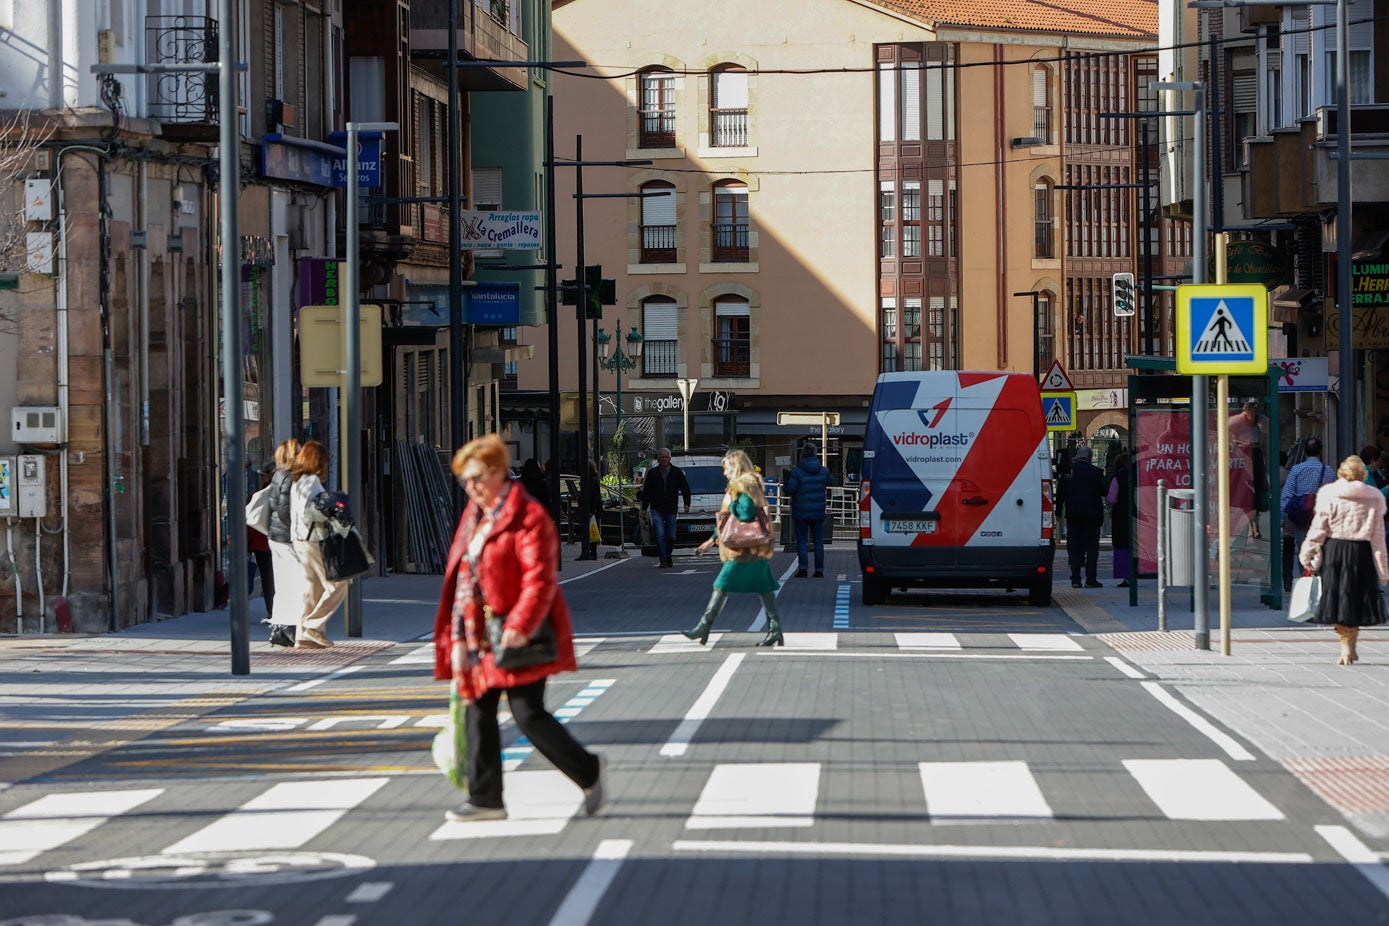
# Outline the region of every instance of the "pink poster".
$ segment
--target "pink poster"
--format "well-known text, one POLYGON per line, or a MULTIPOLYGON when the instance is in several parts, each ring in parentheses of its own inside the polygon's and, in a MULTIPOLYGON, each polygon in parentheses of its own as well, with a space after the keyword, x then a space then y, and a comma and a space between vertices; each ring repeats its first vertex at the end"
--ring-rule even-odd
POLYGON ((1157 512, 1157 482, 1164 479, 1167 489, 1191 489, 1189 415, 1185 408, 1138 409, 1135 442, 1135 461, 1137 473, 1137 558, 1139 574, 1152 574, 1156 572, 1157 512))

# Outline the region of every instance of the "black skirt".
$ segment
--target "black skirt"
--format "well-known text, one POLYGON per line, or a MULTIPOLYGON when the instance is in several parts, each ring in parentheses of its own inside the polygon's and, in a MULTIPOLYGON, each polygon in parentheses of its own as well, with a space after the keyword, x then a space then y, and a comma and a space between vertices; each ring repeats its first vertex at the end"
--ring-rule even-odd
POLYGON ((1322 588, 1314 623, 1356 627, 1383 624, 1387 619, 1370 541, 1342 539, 1325 540, 1322 550, 1320 572, 1322 588))

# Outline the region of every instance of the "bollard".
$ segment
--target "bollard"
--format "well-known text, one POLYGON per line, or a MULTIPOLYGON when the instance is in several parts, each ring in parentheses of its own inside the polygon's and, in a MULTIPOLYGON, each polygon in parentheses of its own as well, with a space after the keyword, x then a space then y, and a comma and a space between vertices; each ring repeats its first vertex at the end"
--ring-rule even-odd
POLYGON ((1165 480, 1159 479, 1157 485, 1157 608, 1158 631, 1167 631, 1166 597, 1167 585, 1167 546, 1168 542, 1167 493, 1165 480))

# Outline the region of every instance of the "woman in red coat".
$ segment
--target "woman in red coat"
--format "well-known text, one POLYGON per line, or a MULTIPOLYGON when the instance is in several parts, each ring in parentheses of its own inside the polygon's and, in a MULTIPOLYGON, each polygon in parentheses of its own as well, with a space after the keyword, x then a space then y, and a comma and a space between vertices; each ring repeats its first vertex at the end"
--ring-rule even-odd
POLYGON ((570 614, 557 582, 558 533, 548 511, 509 476, 507 448, 495 434, 472 440, 457 452, 451 466, 470 500, 460 520, 450 553, 435 623, 436 679, 452 679, 466 702, 469 800, 445 814, 453 822, 504 819, 501 743, 497 710, 503 691, 519 729, 546 758, 584 791, 584 809, 591 816, 604 802, 605 772, 603 758, 586 750, 544 707, 545 680, 554 673, 576 670, 570 614), (485 611, 506 616, 500 643, 503 650, 523 647, 548 618, 556 640, 554 660, 515 669, 499 668, 487 633, 485 611))

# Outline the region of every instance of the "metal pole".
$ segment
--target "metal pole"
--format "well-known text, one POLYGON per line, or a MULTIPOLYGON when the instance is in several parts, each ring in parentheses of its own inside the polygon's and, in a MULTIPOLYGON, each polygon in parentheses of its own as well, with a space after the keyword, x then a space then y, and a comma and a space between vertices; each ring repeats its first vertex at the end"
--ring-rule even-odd
MULTIPOLYGON (((606 460, 598 459, 603 456, 600 449, 603 445, 601 435, 601 390, 599 384, 599 374, 597 334, 600 320, 596 318, 591 320, 591 335, 589 339, 592 357, 592 393, 593 397, 592 408, 592 443, 594 459, 599 460, 600 467, 606 468, 606 460)), ((601 300, 601 281, 600 283, 600 293, 594 295, 601 300)), ((619 329, 617 336, 622 335, 619 329)))
POLYGON ((250 675, 246 529, 245 522, 246 491, 244 465, 242 354, 240 295, 239 179, 240 173, 236 67, 234 59, 234 0, 219 0, 219 132, 219 198, 221 213, 222 335, 225 483, 225 497, 228 531, 228 564, 230 636, 232 675, 250 675))
MULTIPOLYGON (((1209 578, 1207 471, 1208 449, 1208 383, 1206 375, 1192 376, 1192 432, 1191 471, 1193 478, 1193 587, 1195 645, 1197 649, 1206 650, 1210 649, 1209 578)), ((1207 247, 1206 196, 1206 107, 1205 86, 1196 81, 1193 158, 1192 201, 1193 216, 1192 273, 1193 283, 1204 283, 1206 279, 1207 247)))
POLYGON ((1147 120, 1140 120, 1141 145, 1142 220, 1140 226, 1143 235, 1144 315, 1144 353, 1148 356, 1155 356, 1154 333, 1156 314, 1154 303, 1153 276, 1152 229, 1150 222, 1151 214, 1149 201, 1150 193, 1150 160, 1147 120))
MULTIPOLYGON (((1222 374, 1217 377, 1217 444, 1218 448, 1217 475, 1218 572, 1219 576, 1218 602, 1222 655, 1230 655, 1231 590, 1230 535, 1229 439, 1229 376, 1222 374)), ((1227 257, 1228 233, 1220 232, 1215 237, 1215 282, 1220 285, 1227 282, 1227 257)))
MULTIPOLYGON (((622 407, 621 402, 623 366, 626 357, 621 345, 622 321, 616 321, 614 359, 614 368, 616 380, 616 412, 615 435, 622 433, 622 407)), ((619 557, 626 557, 625 534, 625 496, 622 490, 621 463, 619 459, 617 486, 619 505, 618 510, 619 532, 619 557)), ((597 383, 595 371, 595 385, 597 383)))
POLYGON ((586 323, 587 300, 584 237, 584 206, 582 176, 582 134, 576 137, 575 171, 576 185, 577 264, 576 275, 577 298, 576 313, 578 339, 576 356, 579 407, 578 438, 578 458, 580 493, 578 509, 581 552, 579 559, 597 558, 587 553, 588 529, 590 516, 589 497, 591 480, 588 465, 588 444, 586 350, 588 341, 586 323))
POLYGON ((546 202, 545 206, 546 262, 546 308, 549 390, 549 443, 548 474, 551 515, 557 526, 560 520, 560 416, 557 245, 554 151, 554 101, 549 89, 546 89, 545 172, 546 202))
MULTIPOLYGON (((461 447, 467 440, 467 396, 461 268, 461 206, 460 197, 461 175, 461 127, 457 64, 458 60, 458 0, 449 0, 448 80, 448 129, 449 135, 447 177, 449 204, 449 221, 448 244, 449 251, 450 363, 450 409, 452 450, 461 447)), ((465 496, 456 480, 451 480, 455 520, 460 517, 465 503, 465 496)))
MULTIPOLYGON (((345 411, 344 430, 341 441, 344 461, 343 488, 352 503, 360 508, 363 504, 361 462, 361 391, 359 217, 359 125, 354 122, 347 122, 346 173, 346 211, 345 252, 346 274, 345 312, 343 322, 345 411)), ((351 579, 347 597, 344 603, 344 625, 347 637, 362 636, 361 587, 357 581, 351 579)))
POLYGON ((1337 295, 1339 314, 1338 364, 1340 375, 1338 415, 1338 446, 1341 459, 1355 452, 1355 410, 1357 371, 1355 363, 1352 279, 1351 224, 1352 213, 1350 165, 1351 111, 1349 100, 1348 19, 1348 0, 1337 0, 1337 76, 1337 219, 1336 223, 1337 265, 1337 295))
POLYGON ((1169 532, 1168 525, 1169 503, 1165 480, 1159 478, 1157 485, 1157 608, 1158 631, 1167 631, 1166 597, 1168 584, 1167 580, 1169 532))

